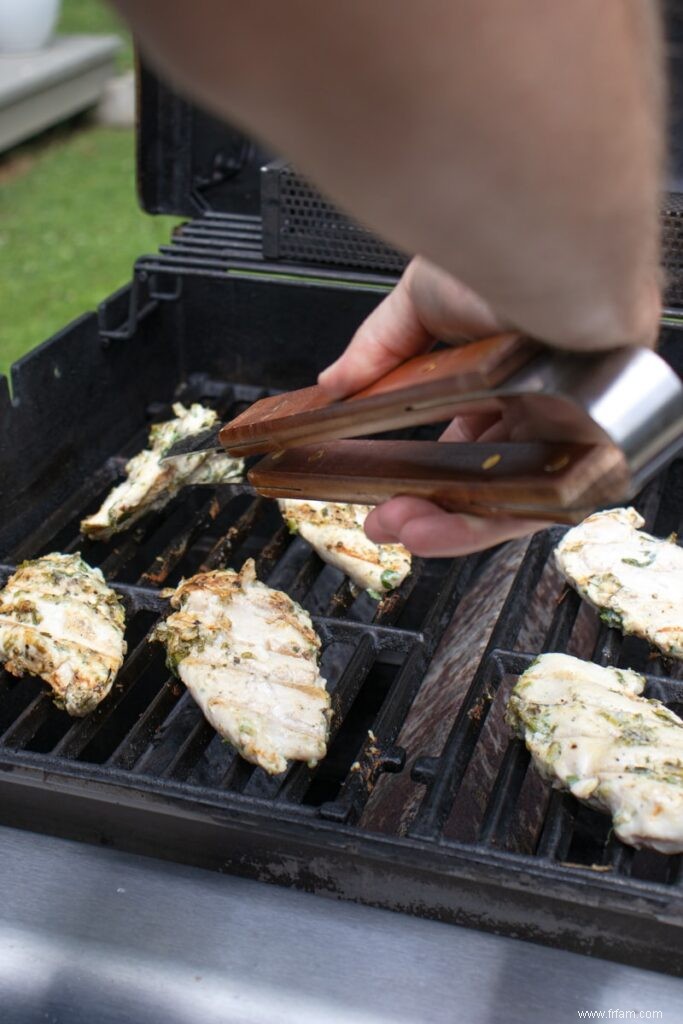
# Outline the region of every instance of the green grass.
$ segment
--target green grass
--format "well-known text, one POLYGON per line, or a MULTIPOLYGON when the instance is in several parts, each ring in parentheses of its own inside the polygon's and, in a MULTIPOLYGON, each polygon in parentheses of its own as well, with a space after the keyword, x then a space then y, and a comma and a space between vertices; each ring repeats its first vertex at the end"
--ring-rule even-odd
POLYGON ((138 255, 155 251, 171 234, 173 219, 147 216, 138 209, 134 188, 133 132, 73 126, 16 150, 0 162, 0 373, 6 372, 11 362, 83 312, 92 309, 111 292, 130 279, 132 266, 138 255))
MULTIPOLYGON (((107 295, 129 280, 135 258, 152 251, 169 238, 175 221, 169 218, 153 218, 140 211, 135 193, 134 141, 132 132, 89 127, 84 119, 53 130, 0 157, 0 373, 5 373, 13 361, 83 312, 95 308, 107 295)), ((134 59, 130 34, 104 0, 64 0, 59 33, 118 34, 124 44, 118 58, 119 71, 133 67, 134 59)))
POLYGON ((133 66, 133 49, 130 35, 111 7, 102 0, 64 0, 61 18, 58 27, 58 32, 66 34, 82 33, 95 34, 116 34, 122 37, 123 47, 118 56, 117 63, 120 70, 127 70, 133 66))

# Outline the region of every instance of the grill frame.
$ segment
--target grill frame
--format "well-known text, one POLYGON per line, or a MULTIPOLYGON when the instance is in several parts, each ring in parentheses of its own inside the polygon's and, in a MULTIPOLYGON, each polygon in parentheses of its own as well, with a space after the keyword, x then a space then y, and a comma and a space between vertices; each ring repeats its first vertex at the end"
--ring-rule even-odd
MULTIPOLYGON (((462 843, 443 833, 443 809, 453 801, 442 793, 452 782, 452 761, 457 760, 458 722, 439 757, 416 761, 412 778, 425 789, 421 808, 406 836, 382 835, 356 824, 369 791, 362 772, 327 805, 299 807, 258 790, 217 792, 173 778, 144 776, 120 767, 79 762, 35 751, 0 747, 0 819, 1 823, 185 862, 312 891, 486 929, 673 973, 683 972, 680 936, 683 908, 680 883, 664 884, 626 876, 618 862, 611 873, 594 872, 588 866, 570 867, 548 855, 520 854, 499 848, 491 841, 505 816, 504 788, 515 784, 519 746, 504 765, 504 782, 488 815, 483 840, 462 843), (436 805, 436 824, 425 821, 436 805)), ((340 309, 351 302, 354 315, 362 315, 369 301, 377 301, 381 289, 368 294, 347 281, 338 285, 238 276, 226 289, 227 276, 203 275, 194 267, 135 321, 132 337, 122 331, 118 341, 97 336, 94 318, 88 319, 93 352, 127 351, 131 366, 153 377, 157 356, 154 340, 164 327, 180 341, 170 367, 187 364, 179 397, 188 401, 201 388, 220 405, 225 384, 198 377, 173 317, 190 324, 206 304, 206 282, 225 298, 230 295, 244 318, 275 291, 305 297, 308 307, 321 307, 312 320, 326 319, 333 296, 340 309)), ((460 584, 446 589, 447 597, 428 628, 404 632, 392 626, 378 628, 411 650, 414 661, 400 704, 378 730, 380 758, 366 750, 370 787, 382 770, 400 770, 404 754, 395 747, 396 736, 453 607, 476 579, 485 558, 454 567, 460 584)), ((514 651, 514 638, 555 534, 533 540, 461 710, 460 722, 511 658, 518 667, 538 651, 514 651)), ((147 389, 147 402, 130 419, 115 448, 111 439, 96 445, 106 475, 81 481, 101 488, 143 438, 144 409, 157 418, 165 415, 165 399, 152 378, 147 389)), ((82 506, 83 494, 57 484, 48 496, 54 504, 51 520, 46 502, 32 537, 10 526, 5 532, 4 562, 13 536, 14 557, 26 557, 82 506)), ((60 366, 69 348, 68 330, 28 358, 19 377, 19 409, 46 409, 34 399, 34 389, 45 386, 46 367, 60 366)), ((669 470, 682 478, 672 489, 654 482, 641 500, 651 522, 660 532, 669 528, 683 485, 680 463, 669 470)), ((159 611, 158 582, 116 584, 138 607, 159 611)), ((130 294, 113 296, 103 319, 124 325, 130 313, 130 294)), ((373 625, 333 619, 327 628, 362 638, 373 635, 373 625)), ((572 598, 565 600, 545 642, 562 641, 572 598)), ((253 381, 237 384, 234 394, 245 403, 268 391, 253 381)), ((665 335, 662 352, 674 358, 678 348, 675 331, 665 335)), ((619 646, 612 635, 602 653, 605 658, 618 657, 619 646)), ((79 425, 82 457, 90 460, 92 446, 79 425)), ((204 363, 208 348, 220 342, 219 332, 195 358, 204 363)), ((5 470, 16 463, 17 453, 4 450, 5 470)), ((239 497, 250 498, 245 485, 227 485, 239 497)), ((30 451, 37 453, 42 440, 34 431, 30 451)), ((65 378, 50 376, 54 386, 63 393, 65 378)), ((209 496, 198 497, 195 505, 204 509, 209 496)), ((278 298, 273 304, 276 311, 289 305, 278 298)), ((224 365, 215 351, 216 366, 224 365)))
POLYGON ((648 891, 648 884, 601 876, 578 879, 574 868, 547 865, 527 858, 453 842, 437 844, 413 838, 360 834, 357 828, 316 819, 303 819, 282 808, 274 812, 256 798, 245 801, 235 794, 226 808, 198 799, 175 784, 162 795, 141 784, 133 793, 119 777, 90 770, 67 776, 48 760, 16 753, 12 758, 0 754, 0 791, 4 824, 196 865, 335 898, 343 898, 544 943, 677 975, 683 970, 680 942, 680 897, 673 893, 668 899, 648 891))

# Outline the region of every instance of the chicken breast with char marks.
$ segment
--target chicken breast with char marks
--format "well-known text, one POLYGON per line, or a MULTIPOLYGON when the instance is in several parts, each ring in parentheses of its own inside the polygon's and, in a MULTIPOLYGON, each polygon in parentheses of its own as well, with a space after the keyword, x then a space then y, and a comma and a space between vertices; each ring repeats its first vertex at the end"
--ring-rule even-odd
POLYGON ((310 544, 322 559, 345 573, 358 588, 370 591, 372 597, 379 598, 399 586, 409 574, 411 567, 411 555, 402 544, 374 544, 364 533, 364 523, 372 507, 367 505, 336 503, 308 500, 284 499, 278 503, 290 530, 297 533, 310 544))
POLYGON ((612 815, 615 834, 625 843, 638 847, 647 846, 667 854, 683 852, 683 721, 658 701, 641 697, 646 679, 634 671, 603 667, 563 654, 544 654, 519 678, 508 703, 507 720, 525 742, 539 771, 557 788, 566 789, 583 802, 612 815))
POLYGON ((126 479, 111 491, 98 511, 81 522, 81 532, 92 539, 107 540, 117 533, 129 528, 148 512, 161 510, 183 487, 201 484, 222 484, 243 477, 244 461, 216 451, 197 453, 179 457, 164 463, 161 459, 177 441, 195 434, 214 425, 218 418, 215 411, 195 402, 189 409, 177 402, 172 408, 177 418, 151 426, 149 437, 150 447, 137 454, 126 465, 126 479))
POLYGON ((307 613, 284 593, 271 589, 256 579, 253 560, 248 560, 240 573, 224 569, 198 574, 180 584, 171 595, 171 604, 177 610, 154 631, 153 638, 166 644, 168 666, 180 677, 212 726, 248 760, 274 775, 285 771, 288 760, 306 761, 312 767, 325 756, 330 716, 330 698, 317 664, 321 644, 307 613))
POLYGON ((10 673, 20 677, 27 673, 42 677, 53 688, 56 704, 74 716, 83 716, 93 710, 109 692, 123 661, 126 649, 124 638, 124 610, 117 595, 105 582, 100 570, 91 568, 77 553, 68 555, 55 553, 21 564, 0 593, 0 659, 10 673))
POLYGON ((555 550, 556 563, 563 576, 585 600, 598 609, 604 622, 626 633, 642 637, 669 657, 683 658, 683 550, 676 542, 676 538, 658 539, 641 530, 644 521, 634 508, 618 508, 593 514, 565 535, 555 550))

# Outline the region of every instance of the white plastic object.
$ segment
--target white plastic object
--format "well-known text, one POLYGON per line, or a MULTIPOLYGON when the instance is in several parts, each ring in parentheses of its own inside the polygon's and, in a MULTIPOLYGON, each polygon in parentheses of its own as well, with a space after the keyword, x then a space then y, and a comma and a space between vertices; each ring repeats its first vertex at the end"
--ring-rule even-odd
POLYGON ((0 55, 8 55, 34 52, 44 48, 53 36, 60 12, 61 0, 0 0, 0 55))

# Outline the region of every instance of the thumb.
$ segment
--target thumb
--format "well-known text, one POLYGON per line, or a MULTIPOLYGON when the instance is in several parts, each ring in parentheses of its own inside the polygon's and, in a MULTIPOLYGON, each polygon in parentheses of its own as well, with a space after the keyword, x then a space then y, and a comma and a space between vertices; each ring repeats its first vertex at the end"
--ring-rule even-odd
POLYGON ((412 356, 428 351, 434 343, 434 339, 421 323, 403 278, 359 327, 345 351, 336 361, 319 375, 318 383, 331 396, 338 398, 354 393, 371 384, 412 356))

